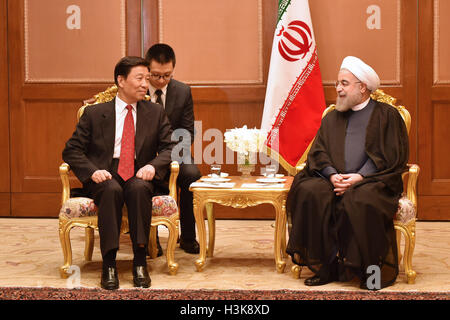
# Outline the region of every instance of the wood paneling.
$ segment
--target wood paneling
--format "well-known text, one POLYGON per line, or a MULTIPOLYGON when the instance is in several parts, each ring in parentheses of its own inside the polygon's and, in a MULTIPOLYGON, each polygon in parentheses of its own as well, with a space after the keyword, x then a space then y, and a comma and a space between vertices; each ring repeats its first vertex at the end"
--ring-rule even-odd
POLYGON ((74 3, 68 1, 52 0, 31 1, 25 0, 24 17, 25 63, 25 81, 32 83, 78 83, 82 82, 93 83, 103 83, 113 80, 111 70, 119 59, 126 54, 126 0, 79 0, 74 3), (98 19, 100 13, 102 18, 98 19))
POLYGON ((169 1, 158 1, 158 40, 165 43, 169 43, 177 53, 177 64, 176 73, 177 79, 187 83, 206 84, 258 84, 262 84, 262 66, 263 62, 262 49, 263 26, 262 5, 262 0, 195 1, 173 0, 169 1), (180 26, 190 26, 187 28, 180 28, 180 26))
POLYGON ((332 1, 326 0, 309 1, 314 31, 317 43, 318 53, 323 81, 327 84, 334 84, 336 77, 336 70, 340 65, 344 57, 350 55, 359 57, 374 68, 377 72, 383 85, 400 85, 401 63, 400 58, 402 49, 400 42, 403 35, 401 31, 402 11, 401 5, 404 0, 336 0, 332 1), (383 47, 383 54, 372 48, 383 47))
POLYGON ((9 215, 9 196, 8 192, 10 192, 10 172, 9 127, 9 112, 8 89, 8 63, 7 40, 7 0, 1 0, 0 3, 0 190, 1 194, 0 207, 0 215, 9 215))
MULTIPOLYGON (((61 189, 58 172, 61 161, 62 146, 73 131, 76 120, 75 112, 84 100, 105 89, 111 83, 24 83, 24 0, 16 1, 0 0, 0 103, 0 215, 35 216, 57 216, 61 189)), ((383 85, 381 89, 398 99, 397 103, 405 106, 412 115, 410 138, 410 162, 419 164, 421 168, 419 179, 419 219, 450 219, 450 172, 448 168, 449 154, 450 86, 447 82, 448 58, 446 53, 449 47, 445 40, 449 33, 445 12, 448 5, 440 0, 395 0, 396 11, 387 13, 381 19, 389 19, 389 24, 381 24, 385 28, 391 26, 395 35, 386 42, 390 50, 383 50, 377 42, 371 43, 375 55, 388 55, 390 60, 395 52, 395 68, 400 70, 398 81, 383 85), (399 50, 391 48, 396 40, 399 44, 399 50)), ((244 82, 231 85, 215 84, 201 85, 197 83, 192 84, 196 120, 201 121, 202 134, 199 138, 203 150, 212 142, 205 140, 203 135, 208 129, 215 128, 221 131, 244 125, 259 127, 263 109, 272 42, 277 15, 277 1, 263 1, 261 2, 262 54, 262 83, 249 84, 244 82)), ((142 55, 153 44, 159 42, 160 28, 158 2, 164 0, 127 0, 126 37, 127 55, 142 55)), ((216 205, 216 218, 273 218, 273 208, 261 206, 239 210, 216 205)), ((329 33, 321 33, 320 19, 313 19, 317 43, 329 44, 329 33)), ((326 82, 324 89, 327 104, 334 103, 336 95, 334 87, 326 82)), ((351 50, 353 45, 359 46, 361 41, 349 34, 347 39, 349 54, 358 55, 358 51, 351 50)), ((352 2, 365 6, 360 0, 339 0, 350 10, 352 2)), ((189 25, 177 26, 177 19, 164 21, 180 28, 180 32, 189 29, 189 25)), ((338 70, 340 61, 331 63, 323 61, 324 67, 338 70)), ((236 175, 236 165, 225 164, 223 170, 236 175)), ((327 0, 310 5, 313 10, 321 12, 321 5, 327 5, 327 0)), ((199 167, 205 175, 209 170, 209 165, 203 162, 199 167)), ((200 56, 197 68, 209 68, 200 56)), ((393 6, 394 2, 383 0, 381 4, 393 6)), ((177 48, 177 55, 183 55, 183 48, 177 48)), ((331 12, 333 20, 340 19, 331 12)))
POLYGON ((418 212, 420 220, 450 220, 449 214, 450 212, 450 196, 431 196, 421 195, 418 204, 418 212))
POLYGON ((0 193, 0 217, 10 216, 11 214, 11 195, 8 191, 8 193, 0 193))
POLYGON ((61 193, 40 193, 35 191, 31 193, 23 193, 25 192, 11 194, 11 209, 14 216, 23 217, 57 217, 61 206, 61 193))
POLYGON ((443 43, 442 39, 450 32, 447 20, 447 12, 442 11, 443 5, 447 6, 446 1, 432 0, 419 1, 419 12, 421 12, 418 27, 418 72, 420 76, 418 80, 418 161, 421 168, 419 180, 419 218, 423 220, 450 220, 450 170, 448 165, 450 158, 450 141, 448 137, 449 131, 448 126, 450 119, 450 86, 444 77, 446 68, 448 68, 448 55, 441 54, 448 49, 448 44, 443 43))

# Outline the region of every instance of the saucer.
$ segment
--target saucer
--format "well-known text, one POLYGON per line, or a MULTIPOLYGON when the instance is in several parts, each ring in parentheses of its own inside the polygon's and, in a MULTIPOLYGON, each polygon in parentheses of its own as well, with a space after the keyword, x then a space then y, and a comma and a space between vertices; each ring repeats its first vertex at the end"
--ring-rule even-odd
POLYGON ((217 183, 226 182, 231 181, 231 179, 222 177, 213 177, 215 178, 210 177, 208 178, 203 178, 200 180, 204 182, 217 183))
POLYGON ((257 182, 264 183, 281 183, 286 181, 286 179, 276 178, 260 178, 256 179, 257 182))
MULTIPOLYGON (((277 174, 276 173, 275 178, 280 178, 284 177, 284 174, 277 174)), ((264 174, 261 175, 266 176, 265 172, 264 174)), ((271 177, 270 179, 272 179, 271 177)))
MULTIPOLYGON (((230 175, 227 173, 221 172, 220 177, 223 178, 227 177, 230 175)), ((208 174, 208 177, 211 177, 211 174, 208 174)))

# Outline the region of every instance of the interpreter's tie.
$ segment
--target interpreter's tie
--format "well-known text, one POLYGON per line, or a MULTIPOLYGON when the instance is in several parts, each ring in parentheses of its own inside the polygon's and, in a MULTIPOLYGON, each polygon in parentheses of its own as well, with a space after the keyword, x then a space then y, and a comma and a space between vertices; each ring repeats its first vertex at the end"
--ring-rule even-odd
POLYGON ((164 104, 162 100, 162 93, 163 93, 161 89, 157 89, 155 92, 156 96, 157 96, 156 103, 157 103, 164 107, 164 104))
POLYGON ((134 166, 135 144, 135 132, 134 123, 131 104, 126 106, 128 111, 124 122, 122 138, 121 142, 120 161, 119 159, 118 173, 122 178, 125 182, 129 179, 134 176, 134 166))

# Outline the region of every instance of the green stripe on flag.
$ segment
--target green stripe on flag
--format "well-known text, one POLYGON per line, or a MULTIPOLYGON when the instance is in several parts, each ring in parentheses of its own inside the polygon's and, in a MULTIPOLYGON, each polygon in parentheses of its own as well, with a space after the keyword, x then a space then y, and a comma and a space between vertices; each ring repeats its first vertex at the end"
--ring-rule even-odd
POLYGON ((278 16, 277 25, 281 19, 281 18, 286 11, 288 6, 290 5, 291 1, 292 0, 279 0, 278 16))

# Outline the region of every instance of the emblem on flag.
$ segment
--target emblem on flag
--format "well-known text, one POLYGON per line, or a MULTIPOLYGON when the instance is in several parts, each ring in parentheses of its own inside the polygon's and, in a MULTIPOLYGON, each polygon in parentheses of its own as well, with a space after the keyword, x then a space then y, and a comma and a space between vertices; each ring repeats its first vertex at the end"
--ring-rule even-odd
POLYGON ((274 34, 266 94, 261 129, 268 133, 265 144, 268 154, 282 165, 289 173, 296 174, 295 166, 305 159, 308 147, 314 138, 320 125, 322 112, 325 108, 325 101, 315 39, 307 0, 279 0, 277 25, 274 34))
POLYGON ((310 49, 312 45, 312 34, 310 29, 308 25, 302 21, 294 20, 288 24, 286 32, 283 25, 280 33, 276 36, 283 36, 278 43, 278 49, 282 57, 288 61, 296 61, 304 58, 310 49), (303 57, 297 58, 298 57, 303 54, 303 57))

